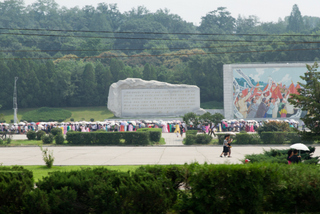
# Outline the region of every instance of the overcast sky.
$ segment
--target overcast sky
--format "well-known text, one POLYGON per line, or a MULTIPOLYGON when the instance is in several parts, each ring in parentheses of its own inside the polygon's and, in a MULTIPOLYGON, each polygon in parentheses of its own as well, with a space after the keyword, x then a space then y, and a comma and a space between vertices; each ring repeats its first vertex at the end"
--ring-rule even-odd
MULTIPOLYGON (((152 12, 154 12, 158 9, 168 8, 173 14, 177 14, 187 21, 199 25, 202 16, 204 16, 209 12, 221 7, 226 7, 233 17, 237 18, 239 14, 244 16, 255 15, 259 17, 261 22, 268 22, 270 21, 277 22, 280 16, 282 19, 290 14, 293 5, 297 4, 303 16, 305 15, 310 16, 319 16, 320 2, 319 0, 112 0, 108 1, 98 0, 54 0, 61 6, 72 7, 79 6, 80 8, 86 5, 90 5, 97 6, 98 3, 105 2, 109 4, 112 3, 117 3, 118 7, 121 12, 127 11, 134 7, 140 6, 144 6, 152 12)), ((35 0, 25 0, 25 4, 28 5, 37 1, 35 0)))

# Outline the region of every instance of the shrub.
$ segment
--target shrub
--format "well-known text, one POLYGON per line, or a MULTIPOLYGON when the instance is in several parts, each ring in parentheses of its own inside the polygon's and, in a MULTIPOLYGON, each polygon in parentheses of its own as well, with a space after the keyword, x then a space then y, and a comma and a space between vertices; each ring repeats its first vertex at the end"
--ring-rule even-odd
POLYGON ((54 137, 50 132, 48 135, 44 135, 42 138, 43 145, 44 144, 52 144, 54 139, 54 137))
POLYGON ((196 143, 199 144, 209 144, 211 142, 212 138, 210 135, 204 134, 198 134, 200 135, 196 135, 196 143))
POLYGON ((291 130, 289 124, 285 122, 281 121, 270 121, 268 122, 264 121, 263 124, 263 126, 260 126, 257 130, 257 131, 259 135, 263 132, 289 132, 291 130))
POLYGON ((186 135, 185 141, 185 145, 202 144, 209 144, 211 142, 212 138, 211 136, 206 134, 193 135, 187 134, 189 135, 186 135))
POLYGON ((263 143, 266 144, 281 144, 285 143, 286 138, 287 134, 286 132, 262 132, 260 135, 260 137, 263 143))
POLYGON ((257 134, 249 134, 246 132, 241 132, 237 134, 235 140, 236 138, 235 144, 261 144, 262 142, 259 135, 257 134))
POLYGON ((74 121, 74 118, 70 118, 70 121, 74 121))
POLYGON ((3 139, 1 137, 0 139, 0 145, 3 145, 4 143, 3 139))
POLYGON ((58 134, 54 137, 55 139, 55 143, 58 144, 63 144, 65 139, 64 140, 64 136, 62 134, 58 134))
POLYGON ((57 127, 52 129, 51 128, 51 133, 54 137, 55 136, 59 134, 62 134, 62 129, 57 127))
POLYGON ((90 121, 93 122, 94 122, 94 118, 91 118, 90 121))
POLYGON ((27 135, 28 140, 35 140, 37 135, 35 131, 29 131, 28 130, 27 135))
MULTIPOLYGON (((79 171, 63 172, 54 172, 37 183, 38 191, 42 192, 37 194, 51 198, 48 202, 51 208, 51 213, 67 212, 74 213, 166 213, 173 205, 177 197, 177 193, 173 188, 169 179, 164 176, 156 177, 149 173, 143 171, 128 173, 113 171, 103 168, 97 168, 93 169, 84 169, 79 171)), ((41 197, 33 197, 36 199, 41 197)))
POLYGON ((162 134, 162 129, 160 128, 141 128, 137 130, 137 132, 141 132, 148 131, 150 134, 150 141, 157 142, 159 142, 161 138, 162 134))
POLYGON ((37 140, 41 140, 44 135, 45 135, 47 134, 43 131, 41 130, 37 132, 36 135, 37 140))
POLYGON ((43 154, 43 159, 47 167, 50 168, 52 167, 54 161, 53 152, 54 151, 49 151, 48 148, 44 149, 41 146, 40 148, 43 154))
POLYGON ((124 139, 126 145, 147 145, 150 143, 149 138, 149 132, 112 132, 98 131, 96 132, 88 132, 90 133, 84 132, 68 132, 67 135, 66 140, 71 144, 92 144, 113 145, 119 145, 121 139, 124 139))
POLYGON ((22 117, 22 120, 29 121, 40 121, 44 122, 55 121, 63 121, 66 119, 71 117, 72 113, 69 111, 64 109, 54 108, 43 107, 38 109, 24 113, 22 117))
POLYGON ((198 131, 196 130, 187 130, 186 133, 186 135, 197 135, 198 131))
POLYGON ((6 167, 0 165, 0 213, 21 213, 24 208, 23 198, 22 196, 29 193, 33 189, 34 185, 33 179, 33 175, 32 171, 27 170, 20 166, 6 167))

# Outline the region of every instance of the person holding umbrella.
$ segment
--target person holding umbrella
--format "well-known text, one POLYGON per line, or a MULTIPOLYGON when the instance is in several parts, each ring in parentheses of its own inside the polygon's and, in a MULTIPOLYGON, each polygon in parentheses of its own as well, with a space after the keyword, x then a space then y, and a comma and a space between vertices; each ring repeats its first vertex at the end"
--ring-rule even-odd
POLYGON ((287 161, 290 161, 292 163, 301 163, 301 156, 298 156, 298 150, 294 149, 293 151, 293 155, 287 159, 289 160, 287 161))

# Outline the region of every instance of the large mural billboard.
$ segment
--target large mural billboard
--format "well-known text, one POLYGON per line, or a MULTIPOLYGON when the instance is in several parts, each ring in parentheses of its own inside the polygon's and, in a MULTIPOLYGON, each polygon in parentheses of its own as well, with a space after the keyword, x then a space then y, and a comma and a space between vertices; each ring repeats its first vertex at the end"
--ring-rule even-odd
POLYGON ((304 116, 305 112, 303 112, 289 103, 290 94, 298 94, 300 93, 296 90, 301 87, 298 82, 304 82, 300 77, 307 71, 306 67, 286 67, 278 66, 280 67, 256 68, 235 68, 234 66, 232 70, 233 74, 233 108, 234 118, 242 119, 265 118, 271 118, 275 119, 280 118, 299 118, 304 116))

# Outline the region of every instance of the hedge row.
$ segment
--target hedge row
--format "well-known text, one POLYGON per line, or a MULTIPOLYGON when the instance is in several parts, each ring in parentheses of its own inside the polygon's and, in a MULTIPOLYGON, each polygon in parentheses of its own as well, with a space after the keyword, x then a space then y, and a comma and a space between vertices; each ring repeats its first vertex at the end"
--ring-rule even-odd
MULTIPOLYGON (((313 142, 307 142, 302 140, 300 135, 298 133, 294 132, 262 132, 259 134, 249 134, 245 132, 241 132, 236 134, 236 136, 230 136, 236 140, 232 142, 234 143, 232 144, 275 144, 296 143, 315 143, 313 142)), ((219 144, 222 144, 224 139, 225 134, 221 134, 217 133, 218 138, 219 140, 219 144)))
POLYGON ((233 165, 201 165, 196 164, 177 166, 144 166, 131 173, 111 171, 104 168, 88 169, 83 169, 79 171, 63 172, 55 172, 36 183, 37 188, 33 188, 32 173, 21 169, 18 173, 11 168, 0 167, 0 184, 7 188, 0 188, 0 213, 200 213, 261 213, 265 212, 280 213, 319 213, 320 193, 320 179, 318 166, 313 165, 257 164, 233 165))
POLYGON ((111 145, 148 145, 152 143, 152 141, 150 141, 150 132, 103 132, 98 131, 94 132, 68 132, 66 138, 68 142, 68 144, 86 145, 90 144, 111 145), (121 142, 121 140, 124 140, 124 143, 121 142))
POLYGON ((33 173, 23 168, 18 166, 8 167, 4 167, 0 166, 0 213, 23 213, 24 207, 23 197, 22 196, 26 193, 30 192, 34 188, 33 173))
POLYGON ((162 134, 162 129, 160 128, 140 128, 136 130, 139 132, 143 132, 148 131, 150 134, 150 141, 157 142, 159 142, 161 138, 162 134))
POLYGON ((186 145, 203 144, 209 144, 211 142, 212 138, 210 135, 204 134, 192 135, 194 134, 186 134, 186 137, 184 143, 186 145))

